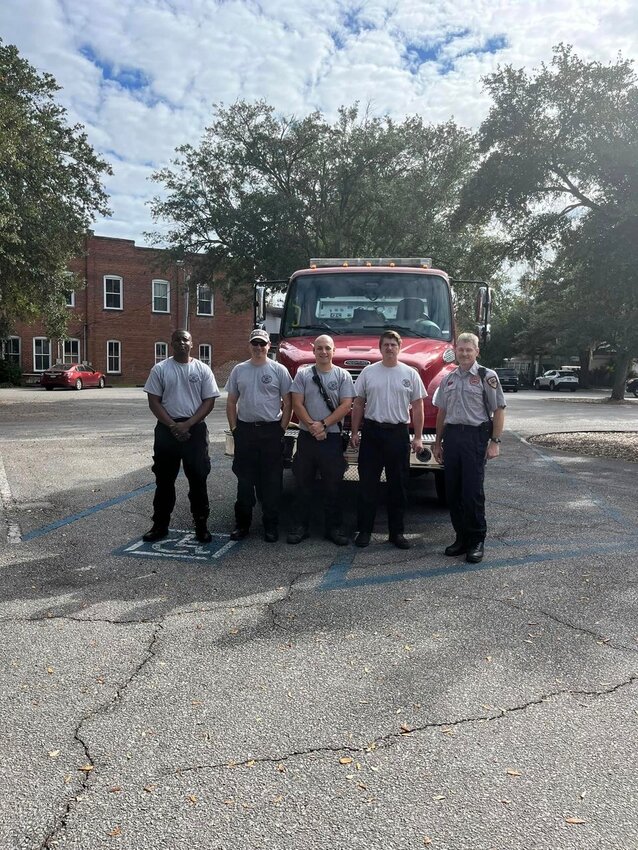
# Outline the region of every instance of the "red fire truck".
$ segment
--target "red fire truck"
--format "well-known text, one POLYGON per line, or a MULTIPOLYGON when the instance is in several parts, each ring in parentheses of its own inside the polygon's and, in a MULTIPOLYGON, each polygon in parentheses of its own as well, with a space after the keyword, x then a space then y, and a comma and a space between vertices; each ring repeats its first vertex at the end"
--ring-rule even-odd
MULTIPOLYGON (((268 326, 266 293, 273 284, 287 287, 278 334, 272 334, 276 359, 287 367, 293 377, 301 366, 314 363, 313 342, 319 334, 329 334, 335 342, 334 363, 348 370, 355 380, 364 367, 381 359, 379 337, 386 328, 396 330, 403 339, 400 360, 418 370, 427 390, 423 438, 424 450, 417 456, 411 453, 411 471, 415 474, 433 472, 439 499, 445 499, 442 468, 434 459, 431 448, 435 438, 436 410, 432 404, 434 392, 445 375, 455 368, 454 344, 456 335, 453 292, 447 272, 431 267, 431 260, 424 258, 330 258, 311 260, 308 268, 295 271, 288 281, 265 282, 256 287, 256 324, 268 326)), ((481 338, 487 339, 492 290, 484 283, 477 280, 477 318, 481 338)), ((298 427, 293 422, 288 430, 289 458, 293 455, 298 427)), ((350 466, 357 465, 356 451, 350 449, 345 453, 350 466)))

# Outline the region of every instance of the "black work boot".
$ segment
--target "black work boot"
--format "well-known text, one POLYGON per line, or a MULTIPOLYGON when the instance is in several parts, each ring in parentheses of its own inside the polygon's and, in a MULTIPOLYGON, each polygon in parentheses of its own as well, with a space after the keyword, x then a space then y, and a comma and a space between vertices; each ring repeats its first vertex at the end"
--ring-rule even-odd
POLYGON ((210 543, 212 540, 212 536, 207 526, 207 518, 200 518, 195 520, 195 536, 198 541, 204 543, 210 543))
POLYGON ((469 545, 467 549, 466 561, 470 563, 479 563, 484 557, 484 541, 479 541, 469 545))
POLYGON ((142 538, 144 542, 155 542, 168 536, 169 530, 167 525, 165 526, 154 523, 150 530, 145 533, 142 538))
POLYGON ((446 556, 450 556, 452 557, 467 553, 467 545, 463 539, 457 535, 454 543, 445 548, 444 553, 446 556))

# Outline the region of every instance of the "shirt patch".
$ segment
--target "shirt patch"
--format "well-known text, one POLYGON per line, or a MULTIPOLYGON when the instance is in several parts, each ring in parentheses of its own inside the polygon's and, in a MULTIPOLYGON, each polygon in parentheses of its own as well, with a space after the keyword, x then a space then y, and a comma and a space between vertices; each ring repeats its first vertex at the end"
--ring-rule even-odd
POLYGON ((201 377, 199 373, 189 374, 189 382, 194 383, 198 383, 201 381, 201 377))
POLYGON ((333 390, 334 390, 338 389, 338 382, 336 381, 332 381, 328 383, 328 389, 333 390))
POLYGON ((411 383, 409 379, 403 379, 402 383, 404 387, 410 387, 411 385, 411 383))
POLYGON ((267 374, 261 377, 261 379, 262 383, 267 384, 271 383, 272 381, 272 376, 267 374))
POLYGON ((480 383, 480 378, 477 376, 471 376, 470 379, 470 384, 476 385, 480 383))
POLYGON ((498 385, 498 378, 495 376, 491 376, 486 379, 489 386, 493 388, 494 389, 496 389, 498 385))

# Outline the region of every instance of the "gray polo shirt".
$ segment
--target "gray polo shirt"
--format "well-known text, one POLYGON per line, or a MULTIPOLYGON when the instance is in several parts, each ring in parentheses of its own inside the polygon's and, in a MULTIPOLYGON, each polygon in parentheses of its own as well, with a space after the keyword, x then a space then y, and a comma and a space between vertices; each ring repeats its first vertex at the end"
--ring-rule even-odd
POLYGON ((162 405, 171 418, 190 418, 199 408, 205 399, 220 397, 220 393, 212 372, 209 366, 192 357, 186 364, 179 363, 171 357, 153 366, 143 389, 145 393, 161 397, 162 405))
POLYGON ((288 371, 283 365, 268 358, 264 364, 255 365, 249 360, 236 365, 231 372, 226 387, 228 394, 238 398, 238 419, 245 422, 266 422, 279 421, 282 416, 281 404, 283 399, 291 390, 292 380, 288 371))
POLYGON ((365 418, 378 422, 393 424, 409 424, 411 402, 427 397, 427 392, 417 371, 412 367, 400 362, 396 366, 386 367, 381 361, 364 368, 355 383, 356 396, 366 399, 365 418))
POLYGON ((463 370, 459 367, 444 378, 433 397, 433 405, 445 411, 445 424, 479 425, 489 420, 496 409, 506 407, 504 396, 497 374, 492 369, 486 369, 485 380, 482 382, 478 370, 480 365, 475 362, 469 370, 463 370))
MULTIPOLYGON (((291 392, 303 395, 303 404, 313 421, 321 421, 330 415, 330 411, 322 397, 319 388, 313 380, 312 365, 299 369, 292 384, 291 392)), ((351 376, 345 369, 333 365, 329 372, 316 371, 328 396, 336 409, 345 398, 354 398, 355 394, 353 381, 351 376)), ((328 432, 334 433, 339 431, 338 423, 334 423, 327 427, 328 432)), ((303 422, 299 422, 300 428, 307 431, 309 427, 303 422)))

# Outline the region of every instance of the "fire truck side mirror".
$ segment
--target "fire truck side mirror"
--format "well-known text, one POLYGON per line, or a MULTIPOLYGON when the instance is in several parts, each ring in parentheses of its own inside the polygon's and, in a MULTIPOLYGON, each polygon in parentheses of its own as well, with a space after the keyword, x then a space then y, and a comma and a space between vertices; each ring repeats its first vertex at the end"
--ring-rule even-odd
POLYGON ((255 288, 255 302, 254 306, 255 310, 255 325, 261 325, 265 320, 265 304, 266 290, 265 286, 257 285, 255 288))
POLYGON ((491 317, 491 309, 493 301, 493 291, 491 287, 485 285, 478 287, 476 302, 476 311, 477 333, 480 341, 484 343, 489 341, 491 333, 490 319, 491 317))

